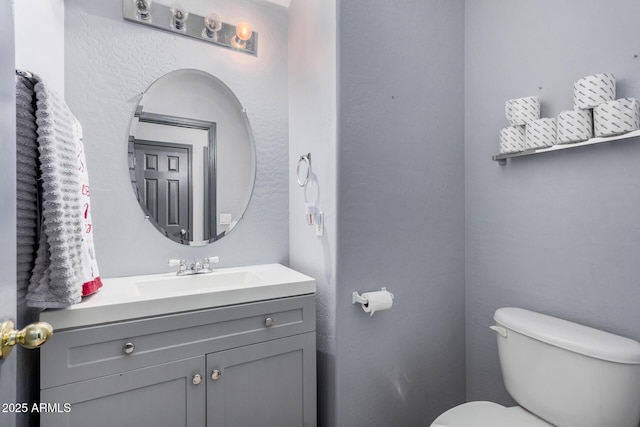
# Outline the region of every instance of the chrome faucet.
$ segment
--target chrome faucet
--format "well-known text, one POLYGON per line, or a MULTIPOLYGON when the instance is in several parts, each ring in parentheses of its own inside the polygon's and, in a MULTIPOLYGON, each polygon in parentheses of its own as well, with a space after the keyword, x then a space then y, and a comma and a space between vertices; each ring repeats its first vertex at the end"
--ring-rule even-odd
POLYGON ((213 271, 210 264, 215 264, 219 262, 219 256, 211 257, 204 258, 202 262, 195 259, 192 262, 189 268, 187 268, 187 261, 184 259, 172 259, 167 262, 171 266, 179 266, 179 270, 175 274, 179 276, 202 274, 214 272, 213 271))

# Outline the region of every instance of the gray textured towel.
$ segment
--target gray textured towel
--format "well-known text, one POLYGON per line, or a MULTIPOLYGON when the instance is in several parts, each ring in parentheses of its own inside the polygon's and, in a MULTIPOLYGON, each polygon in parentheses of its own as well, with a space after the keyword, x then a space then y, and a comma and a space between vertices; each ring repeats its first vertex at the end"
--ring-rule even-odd
POLYGON ((30 307, 54 308, 65 307, 81 301, 82 294, 81 261, 82 239, 82 227, 80 183, 74 132, 75 118, 64 101, 52 91, 38 78, 34 76, 36 83, 34 88, 37 101, 36 112, 37 136, 42 184, 42 209, 43 223, 34 267, 26 300, 30 307))
POLYGON ((38 153, 37 148, 36 120, 34 108, 35 93, 34 84, 31 80, 18 76, 16 80, 16 162, 17 172, 16 176, 17 204, 17 289, 18 304, 24 303, 34 263, 38 224, 37 203, 37 173, 38 169, 37 162, 38 153))

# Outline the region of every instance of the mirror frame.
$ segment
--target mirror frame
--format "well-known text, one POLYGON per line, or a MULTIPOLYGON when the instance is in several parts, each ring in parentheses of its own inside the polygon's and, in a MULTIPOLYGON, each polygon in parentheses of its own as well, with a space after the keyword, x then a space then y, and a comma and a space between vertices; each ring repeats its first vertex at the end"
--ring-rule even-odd
MULTIPOLYGON (((157 79, 143 92, 130 122, 128 142, 128 162, 129 176, 134 194, 139 206, 143 210, 144 218, 150 221, 159 232, 174 242, 190 246, 202 246, 217 241, 231 232, 244 217, 255 188, 257 164, 257 156, 254 135, 246 111, 230 88, 218 78, 205 71, 194 69, 180 69, 169 72, 157 79), (252 155, 251 164, 251 185, 243 205, 242 212, 227 230, 217 233, 217 209, 212 209, 210 203, 205 203, 204 217, 209 219, 205 228, 205 239, 196 241, 190 240, 189 236, 185 239, 181 239, 169 233, 156 221, 152 219, 141 194, 137 182, 134 148, 136 143, 149 143, 171 145, 165 142, 137 139, 131 133, 133 121, 137 119, 139 123, 147 123, 203 130, 207 131, 208 137, 208 166, 210 171, 209 178, 204 184, 206 193, 212 201, 215 208, 217 204, 216 174, 218 160, 216 134, 216 122, 141 111, 143 107, 141 104, 145 94, 161 79, 173 73, 191 71, 204 74, 213 79, 232 95, 232 101, 242 113, 242 120, 247 132, 252 155), (211 223, 216 230, 212 232, 210 228, 211 223)), ((190 213, 192 209, 190 205, 189 209, 190 213)))

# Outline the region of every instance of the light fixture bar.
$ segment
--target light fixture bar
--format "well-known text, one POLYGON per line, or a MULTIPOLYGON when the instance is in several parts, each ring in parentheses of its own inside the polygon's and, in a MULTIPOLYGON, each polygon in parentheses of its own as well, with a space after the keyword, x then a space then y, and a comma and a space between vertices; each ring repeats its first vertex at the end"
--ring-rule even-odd
POLYGON ((145 19, 140 17, 132 0, 122 0, 123 10, 123 18, 129 21, 148 26, 176 34, 186 36, 239 52, 255 56, 257 56, 258 36, 257 32, 251 31, 251 36, 245 41, 237 44, 236 26, 221 21, 221 29, 210 38, 205 28, 205 17, 193 13, 189 13, 181 29, 176 29, 173 23, 173 18, 170 6, 159 4, 154 2, 150 4, 149 15, 145 19))

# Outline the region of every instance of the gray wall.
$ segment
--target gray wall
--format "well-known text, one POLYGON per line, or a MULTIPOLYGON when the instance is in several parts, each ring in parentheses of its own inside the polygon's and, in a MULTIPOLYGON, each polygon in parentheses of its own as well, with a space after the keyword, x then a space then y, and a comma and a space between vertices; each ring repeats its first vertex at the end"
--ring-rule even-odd
MULTIPOLYGON (((220 255, 220 267, 288 261, 288 196, 287 13, 284 7, 257 0, 226 0, 216 2, 215 11, 227 22, 248 21, 260 35, 259 57, 252 57, 188 38, 123 21, 121 0, 96 1, 66 0, 65 57, 66 101, 83 124, 85 146, 90 178, 96 252, 102 277, 155 273, 173 270, 165 264, 169 258, 188 258, 220 255), (228 236, 213 244, 197 248, 182 246, 167 239, 145 220, 130 187, 126 158, 126 144, 130 121, 141 91, 166 72, 182 68, 197 68, 213 74, 230 87, 247 110, 257 146, 257 172, 254 193, 244 218, 228 236)), ((204 0, 189 0, 183 4, 194 13, 204 15, 210 11, 211 3, 204 0)))
POLYGON ((465 393, 464 290, 464 142, 463 124, 464 104, 464 2, 460 0, 415 0, 398 3, 380 0, 339 1, 338 18, 339 25, 338 226, 337 280, 337 422, 332 425, 348 427, 428 426, 441 412, 463 401, 465 393), (395 294, 394 308, 368 317, 359 305, 351 305, 351 292, 379 290, 383 285, 395 294))
POLYGON ((498 151, 498 129, 507 125, 504 115, 504 101, 510 98, 539 94, 542 98, 542 116, 553 117, 562 110, 572 108, 572 83, 582 76, 611 71, 618 77, 618 97, 640 97, 640 59, 633 56, 640 53, 640 3, 636 0, 565 0, 475 0, 466 2, 465 110, 466 244, 467 397, 472 400, 487 399, 510 404, 501 378, 494 334, 488 330, 495 309, 504 306, 518 306, 565 318, 640 340, 640 296, 638 258, 640 251, 640 145, 638 139, 512 160, 504 168, 489 159, 498 151))
MULTIPOLYGON (((16 141, 15 82, 13 1, 5 1, 0 3, 0 55, 3 59, 0 63, 0 109, 3 113, 0 117, 0 138, 3 154, 0 158, 0 193, 5 201, 0 206, 0 222, 3 226, 3 236, 0 242, 0 251, 3 255, 0 259, 0 270, 2 274, 0 278, 0 323, 9 320, 16 321, 16 209, 15 199, 16 193, 15 187, 16 177, 16 141)), ((0 403, 16 402, 16 367, 17 357, 15 351, 9 358, 0 360, 0 403)), ((12 427, 16 425, 14 414, 0 412, 0 426, 12 427)))

